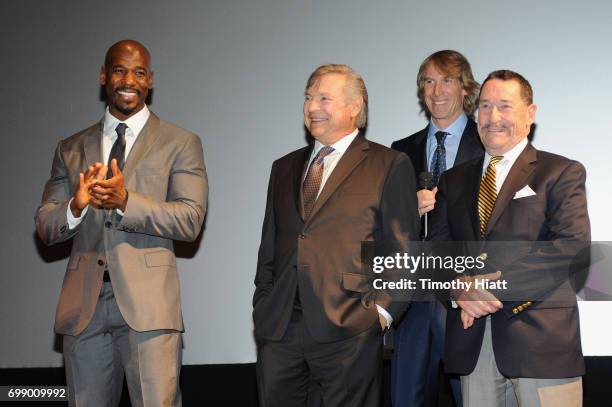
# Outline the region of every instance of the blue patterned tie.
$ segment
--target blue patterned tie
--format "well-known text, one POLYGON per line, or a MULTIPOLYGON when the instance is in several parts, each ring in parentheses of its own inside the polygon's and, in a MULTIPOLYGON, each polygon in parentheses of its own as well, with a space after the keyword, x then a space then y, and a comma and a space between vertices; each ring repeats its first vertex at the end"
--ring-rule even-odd
POLYGON ((435 150, 432 163, 430 169, 432 173, 433 186, 437 186, 441 175, 446 169, 446 153, 444 143, 446 137, 449 133, 441 131, 437 131, 435 135, 437 142, 437 146, 435 150))

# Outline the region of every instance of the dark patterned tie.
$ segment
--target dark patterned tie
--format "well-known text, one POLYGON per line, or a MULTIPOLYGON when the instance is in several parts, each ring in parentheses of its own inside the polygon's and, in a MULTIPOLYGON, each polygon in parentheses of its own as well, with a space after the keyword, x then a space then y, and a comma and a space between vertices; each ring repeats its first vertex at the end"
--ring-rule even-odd
POLYGON ((430 169, 432 173, 433 186, 437 186, 441 175, 446 169, 446 153, 444 144, 446 136, 450 133, 439 131, 434 134, 437 140, 437 146, 434 153, 432 164, 430 169))
POLYGON ((480 222, 480 234, 482 239, 485 236, 489 219, 491 215, 497 198, 496 181, 496 164, 503 159, 503 156, 492 156, 484 175, 481 181, 478 198, 478 207, 480 222))
POLYGON ((118 136, 111 149, 108 161, 108 168, 107 179, 116 174, 111 174, 111 163, 112 159, 116 159, 119 169, 123 169, 125 157, 126 142, 125 139, 125 133, 128 126, 124 123, 119 123, 115 130, 118 136))
POLYGON ((303 184, 303 197, 304 219, 307 220, 312 212, 321 184, 324 166, 324 158, 335 150, 333 147, 326 146, 319 150, 319 151, 311 164, 303 184))

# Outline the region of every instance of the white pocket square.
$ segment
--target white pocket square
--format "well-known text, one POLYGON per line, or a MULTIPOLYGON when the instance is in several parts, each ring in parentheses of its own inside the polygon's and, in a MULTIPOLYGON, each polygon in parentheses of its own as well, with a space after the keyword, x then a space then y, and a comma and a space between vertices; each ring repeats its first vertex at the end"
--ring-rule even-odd
POLYGON ((515 193, 513 199, 518 199, 536 195, 535 191, 532 190, 529 186, 530 185, 527 185, 515 193))

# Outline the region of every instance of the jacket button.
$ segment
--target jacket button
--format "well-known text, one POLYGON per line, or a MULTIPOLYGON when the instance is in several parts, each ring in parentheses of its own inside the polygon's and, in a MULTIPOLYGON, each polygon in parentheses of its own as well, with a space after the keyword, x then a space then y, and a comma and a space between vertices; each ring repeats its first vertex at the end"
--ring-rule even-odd
POLYGON ((514 313, 512 314, 518 314, 519 312, 520 311, 516 308, 513 308, 512 312, 514 313))
POLYGON ((478 257, 483 261, 486 261, 488 257, 488 254, 485 252, 481 253, 478 257))
POLYGON ((523 305, 520 305, 516 308, 518 308, 518 310, 522 312, 524 309, 523 305))
POLYGON ((110 221, 106 221, 104 225, 106 228, 111 228, 112 224, 110 221))
POLYGON ((532 301, 529 301, 524 304, 526 306, 531 306, 533 304, 532 301))
POLYGON ((101 259, 100 258, 97 262, 97 263, 99 266, 103 266, 105 264, 103 260, 101 259))
POLYGON ((302 233, 301 233, 297 236, 301 239, 305 239, 307 237, 302 233))

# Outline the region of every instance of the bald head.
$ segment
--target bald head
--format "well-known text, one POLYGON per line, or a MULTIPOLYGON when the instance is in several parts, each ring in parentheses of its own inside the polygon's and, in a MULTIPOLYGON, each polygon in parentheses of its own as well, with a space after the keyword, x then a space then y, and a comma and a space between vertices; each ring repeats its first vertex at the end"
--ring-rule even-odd
POLYGON ((137 41, 129 39, 125 39, 117 42, 110 47, 106 52, 104 66, 108 69, 112 64, 113 56, 117 53, 126 51, 133 54, 140 54, 147 62, 150 69, 150 59, 151 61, 150 53, 144 45, 137 41))
POLYGON ((122 40, 112 45, 107 51, 104 64, 100 71, 100 84, 105 87, 106 99, 110 113, 122 121, 137 113, 144 108, 149 91, 153 88, 153 74, 150 68, 150 55, 147 49, 139 42, 132 40, 122 40))

